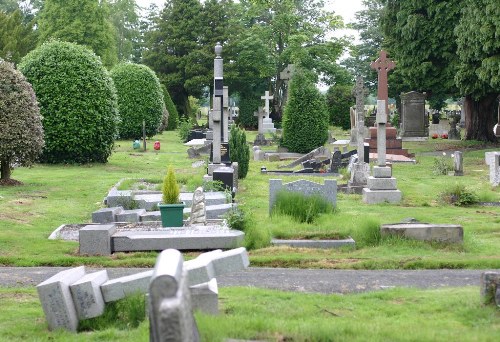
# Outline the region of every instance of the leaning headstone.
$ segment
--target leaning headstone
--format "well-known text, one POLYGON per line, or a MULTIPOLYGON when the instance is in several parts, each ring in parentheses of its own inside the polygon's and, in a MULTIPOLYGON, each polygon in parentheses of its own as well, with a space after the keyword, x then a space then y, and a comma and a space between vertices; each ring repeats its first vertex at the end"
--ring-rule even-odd
POLYGON ((191 225, 206 225, 206 217, 205 196, 202 187, 198 187, 194 192, 193 197, 191 209, 190 222, 191 225))
MULTIPOLYGON (((497 296, 498 290, 500 287, 500 272, 487 271, 481 274, 480 285, 480 294, 483 304, 492 304, 497 296)), ((497 305, 500 304, 497 300, 497 305)))
POLYGON ((108 281, 108 275, 106 270, 105 270, 87 274, 70 286, 70 288, 74 303, 79 319, 81 320, 100 316, 104 312, 105 304, 100 288, 101 285, 108 281))
POLYGON ((216 315, 219 313, 218 306, 218 288, 216 278, 212 278, 209 282, 198 284, 190 287, 190 291, 191 295, 193 310, 199 310, 206 314, 216 315))
POLYGON ((157 259, 153 275, 149 287, 149 299, 150 341, 155 342, 165 341, 174 342, 194 342, 199 341, 199 336, 192 310, 191 299, 187 283, 187 274, 183 267, 183 258, 180 252, 171 248, 160 253, 157 259))
POLYGON ((82 266, 60 272, 54 276, 37 285, 37 290, 42 307, 48 324, 49 330, 64 329, 75 332, 78 327, 78 318, 76 310, 70 290, 70 285, 82 278, 85 274, 85 268, 82 266))
POLYGON ((457 176, 462 176, 464 175, 463 170, 463 155, 461 151, 455 151, 454 154, 454 175, 457 176))

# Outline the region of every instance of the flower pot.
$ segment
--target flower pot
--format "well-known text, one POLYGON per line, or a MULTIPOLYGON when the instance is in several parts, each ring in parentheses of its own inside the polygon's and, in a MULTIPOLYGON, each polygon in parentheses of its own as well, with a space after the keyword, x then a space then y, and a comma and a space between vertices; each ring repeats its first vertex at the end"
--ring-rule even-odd
POLYGON ((178 203, 176 204, 158 204, 160 211, 161 215, 162 227, 183 227, 183 215, 184 203, 178 203))

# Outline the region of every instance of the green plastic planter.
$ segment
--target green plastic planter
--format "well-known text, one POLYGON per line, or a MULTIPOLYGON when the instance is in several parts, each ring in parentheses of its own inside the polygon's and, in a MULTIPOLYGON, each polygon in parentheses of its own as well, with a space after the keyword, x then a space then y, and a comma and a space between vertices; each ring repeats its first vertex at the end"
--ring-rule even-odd
POLYGON ((177 204, 159 204, 159 207, 161 215, 162 227, 183 227, 183 215, 184 203, 179 203, 177 204))

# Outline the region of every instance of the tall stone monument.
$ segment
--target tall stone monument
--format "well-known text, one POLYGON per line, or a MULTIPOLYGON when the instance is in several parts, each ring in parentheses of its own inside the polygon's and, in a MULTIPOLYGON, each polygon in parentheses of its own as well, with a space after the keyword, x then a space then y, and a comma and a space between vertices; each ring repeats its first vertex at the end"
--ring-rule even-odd
POLYGON ((269 94, 269 91, 265 91, 265 95, 260 98, 265 101, 264 112, 265 112, 265 116, 263 119, 263 132, 266 133, 275 133, 276 129, 274 127, 272 120, 269 116, 270 116, 270 103, 274 98, 273 96, 269 94))
POLYGON ((212 112, 213 128, 213 137, 212 150, 213 155, 212 160, 214 164, 221 164, 221 143, 223 139, 223 132, 222 128, 224 119, 223 114, 223 97, 224 93, 223 84, 223 60, 221 56, 222 50, 223 49, 219 42, 215 47, 215 52, 216 56, 214 60, 214 87, 213 108, 212 112))
POLYGON ((348 184, 349 193, 361 193, 362 189, 367 183, 367 179, 369 175, 369 164, 364 162, 365 157, 364 154, 364 136, 366 128, 364 122, 364 98, 363 77, 359 75, 356 80, 356 117, 357 149, 358 161, 355 163, 351 172, 351 178, 348 184))

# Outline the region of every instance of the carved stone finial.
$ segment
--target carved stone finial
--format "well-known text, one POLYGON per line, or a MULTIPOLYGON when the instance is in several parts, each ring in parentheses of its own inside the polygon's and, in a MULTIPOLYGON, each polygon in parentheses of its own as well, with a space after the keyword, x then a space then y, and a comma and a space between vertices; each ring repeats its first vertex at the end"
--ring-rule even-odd
POLYGON ((221 58, 222 48, 221 44, 219 43, 221 42, 217 42, 215 48, 216 59, 217 58, 221 58))

